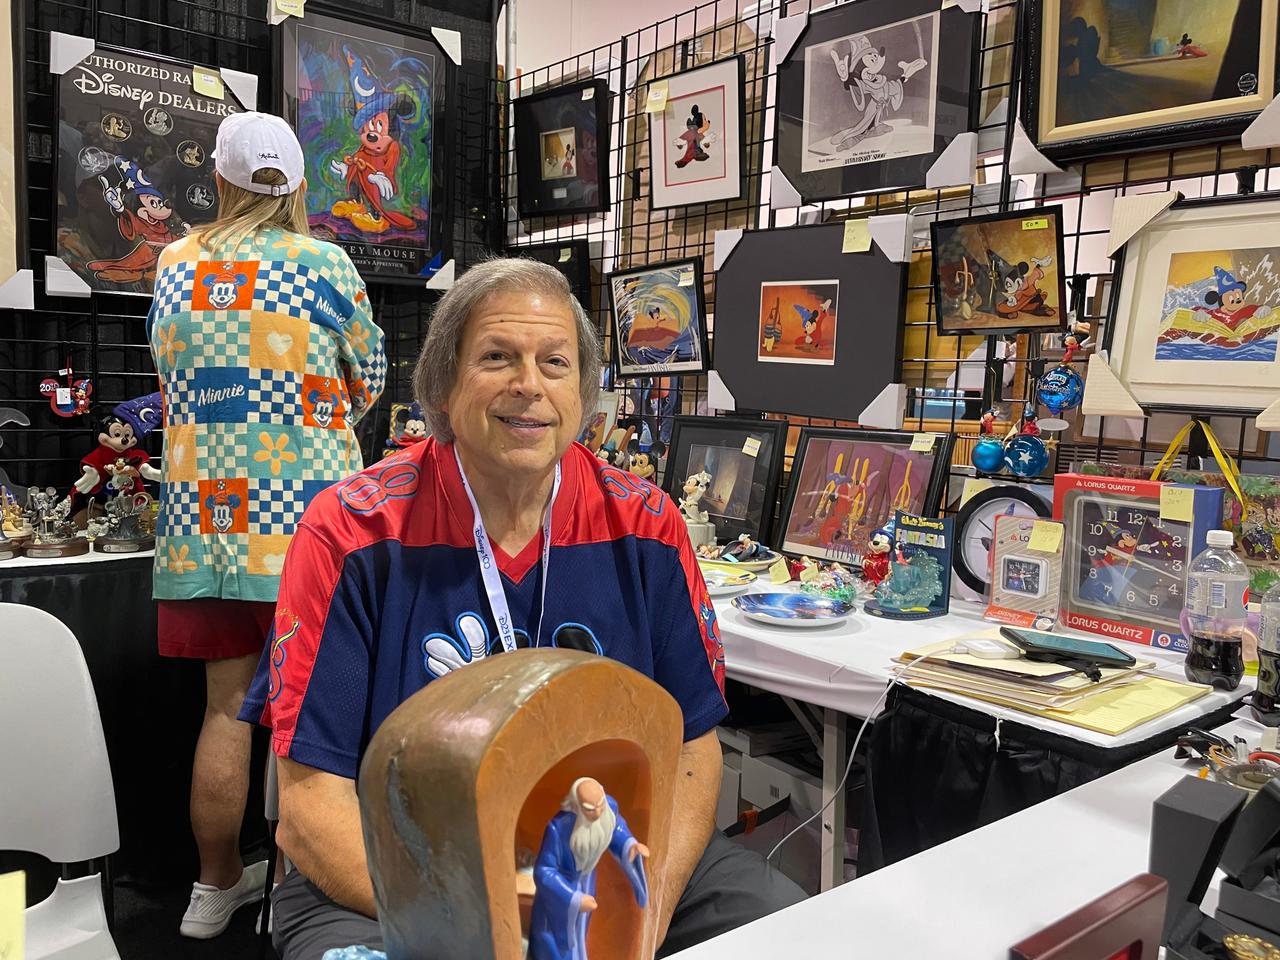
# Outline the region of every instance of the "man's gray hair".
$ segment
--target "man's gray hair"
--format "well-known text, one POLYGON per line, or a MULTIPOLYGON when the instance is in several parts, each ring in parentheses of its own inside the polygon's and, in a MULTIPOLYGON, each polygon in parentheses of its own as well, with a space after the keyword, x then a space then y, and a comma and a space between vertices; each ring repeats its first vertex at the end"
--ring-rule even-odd
POLYGON ((436 307, 413 376, 413 392, 423 411, 434 436, 443 443, 452 440, 454 435, 446 412, 442 409, 455 384, 458 370, 458 354, 467 323, 476 309, 490 296, 505 293, 535 293, 554 298, 568 305, 573 315, 577 330, 582 421, 579 431, 596 411, 602 362, 601 342, 596 328, 574 295, 566 277, 552 266, 528 258, 514 257, 494 257, 474 265, 458 278, 436 307))

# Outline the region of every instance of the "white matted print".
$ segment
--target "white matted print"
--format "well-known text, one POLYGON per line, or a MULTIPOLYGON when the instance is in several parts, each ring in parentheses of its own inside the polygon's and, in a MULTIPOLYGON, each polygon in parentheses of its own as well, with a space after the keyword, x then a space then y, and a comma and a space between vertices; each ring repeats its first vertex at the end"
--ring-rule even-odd
POLYGON ((939 14, 935 12, 806 48, 802 168, 806 172, 931 153, 934 149, 939 14))
POLYGON ((662 112, 649 114, 652 207, 656 209, 737 198, 742 194, 742 129, 743 59, 737 57, 669 77, 667 105, 662 112))

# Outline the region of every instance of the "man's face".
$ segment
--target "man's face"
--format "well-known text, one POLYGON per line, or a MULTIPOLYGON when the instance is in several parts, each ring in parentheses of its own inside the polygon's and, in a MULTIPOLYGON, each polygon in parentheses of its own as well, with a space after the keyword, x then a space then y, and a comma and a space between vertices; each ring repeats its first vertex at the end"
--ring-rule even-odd
POLYGON ((536 293, 515 292, 496 294, 483 301, 469 317, 459 349, 457 378, 444 406, 459 447, 470 463, 509 473, 538 475, 549 472, 575 438, 582 420, 576 324, 568 305, 536 293))
POLYGON ((578 787, 577 794, 578 804, 583 818, 590 822, 598 820, 602 813, 606 803, 604 790, 600 784, 593 780, 587 780, 578 787))

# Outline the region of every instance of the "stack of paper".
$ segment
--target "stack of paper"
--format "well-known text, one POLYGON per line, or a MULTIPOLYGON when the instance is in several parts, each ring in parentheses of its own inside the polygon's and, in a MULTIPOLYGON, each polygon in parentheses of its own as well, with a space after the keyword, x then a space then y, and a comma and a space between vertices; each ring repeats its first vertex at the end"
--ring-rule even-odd
POLYGON ((1150 675, 1154 662, 1138 660, 1130 669, 1103 668, 1101 682, 1093 682, 1077 672, 1057 664, 1018 659, 987 659, 950 651, 965 637, 1000 640, 998 630, 986 630, 904 652, 896 661, 905 664, 924 656, 905 673, 903 681, 918 687, 945 690, 1099 732, 1116 735, 1169 712, 1208 693, 1210 688, 1150 675))

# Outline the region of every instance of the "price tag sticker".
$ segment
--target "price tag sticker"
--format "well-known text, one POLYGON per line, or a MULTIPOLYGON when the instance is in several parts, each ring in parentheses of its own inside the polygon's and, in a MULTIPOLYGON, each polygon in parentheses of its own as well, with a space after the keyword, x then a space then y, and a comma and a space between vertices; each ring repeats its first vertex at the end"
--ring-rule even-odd
POLYGON ((651 83, 649 87, 645 105, 645 113, 660 113, 664 111, 667 103, 669 89, 667 80, 659 80, 651 83))
POLYGON ((58 387, 55 392, 55 402, 59 405, 67 405, 71 403, 71 392, 70 388, 64 387, 58 387))
POLYGON ((568 192, 567 188, 562 187, 553 189, 552 194, 554 199, 563 199, 567 197, 568 192))
POLYGON ((223 100, 225 92, 224 83, 218 70, 207 70, 198 66, 192 68, 192 77, 191 88, 196 93, 217 100, 223 100))
POLYGON ((1165 483, 1161 488, 1160 497, 1160 516, 1162 520, 1167 520, 1191 523, 1194 519, 1194 488, 1185 486, 1177 486, 1165 483))
POLYGON ((785 558, 780 556, 768 569, 769 576, 772 583, 779 584, 789 582, 791 578, 789 568, 785 558))
POLYGON ((745 441, 742 450, 744 454, 753 458, 757 458, 761 447, 761 439, 753 437, 748 437, 745 441))
POLYGON ((1048 218, 1037 218, 1035 219, 1027 219, 1022 221, 1022 228, 1024 231, 1049 229, 1050 222, 1048 218))
POLYGON ((566 263, 572 258, 572 248, 565 247, 560 250, 558 263, 566 263))
POLYGON ((799 576, 801 582, 808 582, 817 579, 821 574, 821 570, 816 564, 801 568, 799 576))
POLYGON ((1038 519, 1033 522, 1032 529, 1028 545, 1029 549, 1035 551, 1056 554, 1060 552, 1064 533, 1064 526, 1058 522, 1038 519))
POLYGON ((0 960, 21 960, 25 954, 25 874, 22 870, 0 875, 0 960))
POLYGON ((282 19, 290 16, 300 18, 304 17, 304 9, 306 0, 271 0, 271 13, 274 18, 282 19))
POLYGON ((868 218, 845 220, 842 244, 842 254, 866 252, 870 248, 871 238, 868 218))
POLYGON ((59 376, 69 376, 72 371, 68 368, 63 368, 58 371, 59 376))
POLYGON ((910 446, 911 452, 929 452, 933 450, 936 440, 936 435, 929 433, 916 433, 914 436, 910 446))
POLYGON ((595 94, 595 90, 594 87, 590 87, 583 91, 580 99, 584 102, 593 99, 595 94))
POLYGON ((694 270, 691 267, 682 272, 678 284, 679 287, 685 287, 692 286, 694 282, 695 274, 694 270))

